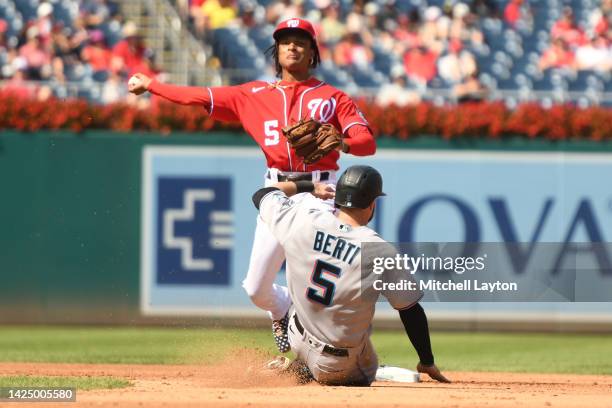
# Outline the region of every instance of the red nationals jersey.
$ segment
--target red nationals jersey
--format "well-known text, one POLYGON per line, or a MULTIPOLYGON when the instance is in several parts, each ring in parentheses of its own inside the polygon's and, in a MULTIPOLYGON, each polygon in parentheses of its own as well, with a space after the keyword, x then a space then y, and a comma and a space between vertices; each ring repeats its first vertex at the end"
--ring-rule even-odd
POLYGON ((304 118, 311 118, 334 125, 344 136, 352 154, 359 155, 373 154, 375 147, 375 142, 367 121, 351 99, 343 92, 315 78, 300 82, 284 82, 270 83, 262 81, 254 81, 235 86, 213 87, 207 89, 211 98, 209 112, 211 118, 223 121, 239 121, 262 149, 266 157, 268 167, 288 171, 338 170, 339 152, 333 151, 316 163, 307 166, 292 150, 282 132, 282 128, 295 123, 304 118), (348 130, 355 127, 364 127, 364 131, 348 130))

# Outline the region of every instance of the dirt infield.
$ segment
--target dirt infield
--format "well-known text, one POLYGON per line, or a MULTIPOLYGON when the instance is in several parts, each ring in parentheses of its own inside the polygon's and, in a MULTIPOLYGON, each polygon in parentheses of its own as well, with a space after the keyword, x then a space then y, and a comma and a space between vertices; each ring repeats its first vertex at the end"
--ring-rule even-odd
MULTIPOLYGON (((419 384, 375 383, 371 388, 325 387, 315 384, 296 386, 292 379, 260 374, 254 368, 259 362, 259 357, 242 357, 213 366, 179 365, 119 365, 15 363, 0 363, 0 376, 13 375, 60 376, 110 376, 126 378, 133 383, 132 387, 114 390, 77 391, 77 403, 51 404, 55 407, 207 407, 211 406, 230 407, 264 407, 273 406, 296 407, 364 407, 368 406, 387 407, 411 406, 420 407, 557 407, 612 407, 612 376, 450 372, 446 373, 455 382, 447 385, 435 383, 427 379, 419 384)), ((19 403, 19 407, 49 407, 49 403, 29 404, 19 403)))

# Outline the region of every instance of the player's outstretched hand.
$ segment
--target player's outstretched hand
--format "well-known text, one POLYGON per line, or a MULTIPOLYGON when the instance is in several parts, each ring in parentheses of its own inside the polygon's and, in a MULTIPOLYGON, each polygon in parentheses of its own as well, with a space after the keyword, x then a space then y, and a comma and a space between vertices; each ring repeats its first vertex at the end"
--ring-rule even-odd
POLYGON ((323 183, 315 183, 315 187, 313 192, 312 193, 314 196, 320 199, 324 200, 331 199, 335 197, 335 189, 333 185, 331 185, 323 183))
POLYGON ((141 73, 136 73, 129 79, 128 84, 128 91, 134 94, 139 95, 147 91, 149 86, 152 81, 152 79, 145 75, 141 73))
POLYGON ((428 374, 431 378, 439 382, 446 383, 451 383, 451 381, 444 376, 440 371, 435 364, 434 364, 430 366, 426 366, 420 363, 417 366, 417 371, 420 373, 424 373, 428 374))

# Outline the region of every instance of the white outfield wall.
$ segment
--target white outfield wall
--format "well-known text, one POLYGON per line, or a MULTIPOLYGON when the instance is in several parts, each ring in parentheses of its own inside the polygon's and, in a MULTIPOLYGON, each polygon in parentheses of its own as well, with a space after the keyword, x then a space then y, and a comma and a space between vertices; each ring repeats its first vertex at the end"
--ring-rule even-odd
MULTIPOLYGON (((611 242, 612 234, 612 153, 513 152, 381 150, 375 156, 363 158, 345 156, 341 161, 341 169, 353 164, 369 164, 382 172, 387 197, 382 198, 373 225, 387 241, 452 242, 502 242, 512 240, 519 242, 611 242)), ((257 211, 252 204, 251 195, 262 186, 265 169, 264 157, 257 148, 148 146, 143 149, 141 235, 141 313, 145 316, 215 317, 265 317, 263 313, 251 305, 241 286, 247 267, 257 211)), ((580 325, 591 327, 612 327, 612 303, 600 302, 559 303, 441 303, 429 302, 425 305, 434 327, 437 323, 448 328, 485 328, 494 323, 552 329, 580 325)), ((594 290, 612 281, 612 270, 599 270, 583 278, 594 290)), ((376 310, 379 324, 397 320, 396 313, 381 302, 376 310)), ((285 276, 281 272, 277 281, 283 282, 285 276)))

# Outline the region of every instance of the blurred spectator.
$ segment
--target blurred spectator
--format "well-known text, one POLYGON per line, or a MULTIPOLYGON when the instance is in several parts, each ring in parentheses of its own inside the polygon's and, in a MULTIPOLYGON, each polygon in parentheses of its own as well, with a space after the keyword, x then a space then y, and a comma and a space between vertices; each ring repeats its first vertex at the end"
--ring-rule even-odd
POLYGON ((468 51, 463 49, 463 46, 459 40, 452 40, 449 44, 449 53, 438 60, 438 72, 441 78, 450 83, 457 83, 461 82, 466 78, 472 75, 477 70, 475 57, 468 51))
POLYGON ((499 14, 496 2, 493 0, 475 0, 471 2, 470 8, 472 13, 480 18, 498 18, 499 14))
POLYGON ((110 10, 106 4, 104 0, 85 0, 80 3, 80 15, 83 24, 86 28, 93 29, 97 28, 100 25, 107 19, 110 17, 110 10))
POLYGON ((83 48, 81 55, 82 60, 90 65, 94 79, 100 82, 104 82, 108 77, 111 67, 112 51, 106 46, 104 34, 101 30, 93 30, 89 36, 89 44, 83 48))
MULTIPOLYGON (((446 41, 450 36, 451 31, 451 27, 454 21, 453 16, 453 5, 449 2, 445 2, 442 7, 440 17, 436 19, 437 33, 438 38, 442 41, 446 41)), ((462 4, 461 2, 457 4, 462 4)))
POLYGON ((113 103, 118 102, 123 99, 124 95, 121 90, 124 89, 123 82, 120 76, 114 73, 111 73, 107 81, 103 85, 100 99, 103 104, 109 104, 113 103))
POLYGON ((332 4, 324 9, 322 19, 320 25, 321 30, 320 41, 328 45, 336 44, 346 34, 346 27, 339 19, 339 9, 337 4, 332 4))
POLYGON ((407 81, 401 68, 400 68, 399 72, 392 72, 393 82, 382 86, 379 90, 376 96, 376 104, 385 107, 391 105, 395 105, 401 107, 417 104, 421 102, 421 99, 419 93, 407 87, 407 81))
POLYGON ((81 59, 81 53, 86 44, 89 35, 85 29, 76 25, 74 28, 64 28, 61 24, 56 24, 53 30, 52 36, 53 44, 54 64, 56 75, 60 81, 63 81, 63 71, 68 70, 74 73, 83 73, 84 69, 81 59))
POLYGON ((188 5, 184 6, 187 10, 182 13, 188 14, 193 21, 194 26, 196 33, 197 37, 203 38, 205 34, 206 28, 206 20, 205 16, 203 12, 203 5, 206 0, 182 0, 182 3, 188 2, 188 5))
POLYGON ((458 84, 453 87, 453 93, 458 103, 475 102, 485 100, 488 94, 488 90, 486 86, 480 82, 477 70, 464 79, 462 83, 458 84))
POLYGON ((258 21, 255 14, 256 10, 256 5, 252 3, 248 2, 242 6, 242 11, 240 15, 241 22, 241 26, 249 29, 253 28, 258 25, 258 21))
POLYGON ((114 72, 121 72, 128 77, 137 72, 142 72, 146 75, 150 75, 150 71, 145 72, 140 70, 146 65, 145 58, 145 54, 147 50, 142 37, 138 30, 137 26, 129 20, 124 26, 122 32, 124 39, 117 43, 112 50, 113 58, 111 63, 111 67, 114 72))
POLYGON ((548 49, 542 55, 539 62, 539 67, 541 71, 551 68, 568 68, 573 69, 575 65, 575 58, 574 54, 566 42, 561 39, 556 39, 548 49))
POLYGON ((612 70, 612 48, 606 39, 602 35, 597 37, 593 38, 587 43, 581 46, 577 49, 575 57, 576 61, 576 65, 579 70, 593 70, 604 71, 604 72, 612 70))
POLYGON ((4 83, 2 87, 3 91, 19 98, 33 98, 36 94, 36 90, 33 84, 26 81, 27 77, 25 61, 21 60, 16 60, 12 65, 12 72, 8 73, 9 80, 4 83))
POLYGON ((0 52, 5 51, 8 47, 6 36, 6 32, 8 28, 8 24, 7 23, 4 19, 0 18, 0 52))
POLYGON ((602 36, 606 36, 610 28, 610 20, 612 20, 612 0, 604 0, 600 8, 595 8, 590 14, 588 18, 588 23, 589 35, 593 36, 597 35, 602 36))
POLYGON ((421 39, 419 35, 419 14, 415 11, 409 14, 400 14, 397 18, 397 23, 387 21, 387 30, 390 24, 393 24, 393 28, 389 30, 392 34, 389 38, 384 31, 378 37, 384 39, 383 45, 385 49, 393 51, 397 55, 404 55, 407 50, 421 45, 421 39))
POLYGON ((202 13, 205 19, 205 25, 207 30, 213 30, 226 27, 237 19, 238 11, 236 6, 234 0, 207 0, 202 6, 202 13))
POLYGON ((280 0, 269 4, 266 10, 266 19, 269 24, 275 25, 279 22, 294 17, 303 17, 303 0, 280 0))
POLYGON ((135 71, 143 73, 146 73, 146 75, 161 81, 163 81, 163 72, 159 68, 155 62, 155 53, 150 49, 146 49, 145 52, 144 57, 141 61, 139 66, 136 67, 135 71))
POLYGON ((27 73, 27 77, 31 79, 38 80, 49 79, 52 74, 52 69, 51 65, 52 57, 50 49, 44 45, 37 26, 31 26, 26 33, 27 41, 19 50, 19 57, 22 58, 25 63, 25 69, 27 73))
POLYGON ((364 42, 370 47, 374 42, 374 38, 378 37, 379 30, 379 21, 378 17, 380 10, 380 6, 374 2, 370 2, 365 5, 364 9, 365 23, 365 29, 362 35, 364 38, 364 42))
POLYGON ((407 48, 420 45, 420 41, 419 35, 417 30, 419 21, 418 18, 418 14, 413 14, 414 18, 412 22, 410 16, 406 14, 402 14, 398 16, 396 28, 393 31, 393 38, 397 41, 407 44, 407 48))
POLYGON ((515 28, 517 24, 523 17, 525 12, 523 5, 523 0, 511 0, 506 6, 504 10, 504 21, 509 25, 514 28, 515 28))
POLYGON ((423 46, 419 46, 408 50, 404 57, 404 67, 407 75, 410 80, 418 84, 424 84, 432 80, 436 75, 436 66, 437 54, 423 46))
POLYGON ((476 16, 470 13, 469 7, 464 3, 458 3, 453 6, 453 19, 450 27, 450 31, 449 35, 450 39, 458 39, 464 42, 468 42, 475 45, 484 44, 484 35, 478 26, 476 16))
POLYGON ((335 47, 333 56, 335 64, 341 67, 354 66, 359 66, 364 67, 370 64, 373 59, 373 54, 371 50, 363 44, 363 41, 358 33, 352 33, 344 36, 342 40, 335 47))
POLYGON ((20 98, 35 98, 41 101, 49 99, 52 95, 50 88, 47 86, 39 86, 28 80, 27 71, 27 67, 22 59, 16 59, 11 66, 12 70, 9 76, 11 78, 3 84, 2 89, 5 92, 20 98))
POLYGON ((441 9, 435 6, 429 6, 424 13, 424 22, 421 26, 419 33, 419 36, 423 45, 437 54, 441 53, 444 47, 444 43, 448 36, 447 25, 442 18, 442 23, 439 22, 442 16, 441 9))
MULTIPOLYGON (((447 0, 435 2, 423 2, 404 0, 357 0, 353 2, 334 0, 267 0, 265 8, 250 0, 173 0, 183 17, 192 19, 196 34, 205 36, 206 31, 234 24, 242 29, 258 28, 263 21, 273 25, 283 18, 300 17, 311 19, 318 33, 322 58, 333 61, 351 72, 351 67, 367 66, 386 74, 395 65, 402 67, 403 76, 391 74, 392 83, 382 86, 376 98, 390 104, 395 92, 398 101, 415 99, 415 93, 403 85, 407 82, 423 85, 439 75, 446 83, 457 84, 452 88, 459 100, 464 93, 480 90, 475 58, 468 49, 479 54, 478 44, 484 44, 483 26, 488 36, 509 34, 503 25, 490 19, 502 17, 510 26, 530 35, 536 34, 534 47, 527 46, 525 36, 521 45, 530 62, 542 39, 540 33, 522 30, 532 15, 527 0, 447 0)), ((106 81, 102 89, 104 101, 118 101, 127 97, 121 91, 125 77, 138 70, 153 76, 159 71, 134 23, 126 23, 123 28, 123 39, 110 50, 117 26, 112 19, 120 19, 117 0, 22 0, 32 4, 27 8, 17 6, 17 12, 30 20, 24 21, 21 34, 18 22, 0 20, 0 62, 3 66, 1 77, 10 78, 17 90, 29 79, 80 81, 88 76, 89 66, 96 81, 106 81), (78 3, 78 17, 71 23, 64 19, 73 12, 78 3), (64 17, 56 20, 53 15, 64 17)), ((580 11, 567 7, 551 29, 551 46, 539 56, 541 69, 558 68, 611 71, 611 44, 612 0, 580 5, 580 11)), ((517 73, 533 74, 521 68, 526 57, 513 63, 511 75, 517 73)), ((537 14, 538 24, 545 23, 549 11, 537 14)), ((546 3, 546 7, 558 14, 560 6, 546 3)), ((260 38, 252 36, 258 47, 260 38)))
POLYGON ((80 2, 80 18, 82 25, 88 29, 95 29, 101 26, 105 22, 119 13, 119 8, 116 2, 105 0, 84 0, 80 2))
MULTIPOLYGON (((125 41, 117 46, 115 56, 104 43, 104 29, 112 31, 112 24, 122 19, 118 12, 117 2, 109 0, 84 0, 80 1, 32 0, 27 8, 16 0, 15 19, 8 22, 0 18, 0 78, 9 78, 2 86, 24 96, 45 100, 53 95, 52 87, 42 81, 54 82, 53 89, 61 96, 74 95, 78 87, 67 87, 55 86, 66 81, 79 82, 90 78, 87 71, 93 71, 93 78, 103 82, 108 77, 114 60, 117 76, 111 77, 106 85, 106 100, 111 100, 111 88, 122 90, 124 79, 117 75, 129 75, 132 70, 156 73, 157 71, 133 23, 124 26, 125 41), (78 16, 71 20, 73 5, 78 5, 78 16), (21 24, 20 18, 30 18, 21 24), (54 18, 58 13, 62 15, 61 19, 54 18), (33 15, 27 12, 34 7, 33 15), (21 32, 14 31, 22 26, 21 32), (85 29, 90 28, 91 34, 85 29)), ((5 10, 1 5, 0 13, 5 10)))
POLYGON ((366 27, 366 19, 364 13, 364 0, 358 0, 353 3, 353 7, 346 17, 346 28, 349 33, 359 33, 363 34, 366 27))
POLYGON ((563 10, 563 15, 553 26, 551 32, 551 36, 553 40, 560 39, 562 40, 571 47, 576 47, 586 43, 586 38, 581 28, 576 24, 572 9, 566 6, 563 10))
MULTIPOLYGON (((397 5, 395 0, 390 0, 386 1, 379 2, 380 10, 378 11, 379 25, 380 30, 386 30, 386 24, 391 21, 397 21, 400 15, 404 14, 405 15, 409 14, 408 10, 400 9, 396 7, 397 5)), ((419 12, 414 8, 413 10, 417 16, 419 12)))
MULTIPOLYGON (((353 3, 353 7, 346 17, 346 30, 348 34, 357 34, 361 40, 362 43, 367 47, 371 47, 374 39, 373 35, 368 28, 368 20, 364 8, 365 4, 364 0, 358 0, 353 3)), ((372 10, 370 7, 370 13, 372 10)))
POLYGON ((49 2, 41 2, 37 9, 37 18, 33 24, 38 30, 39 36, 39 40, 43 42, 45 45, 49 45, 51 42, 51 35, 53 27, 52 15, 53 11, 53 7, 49 2))

